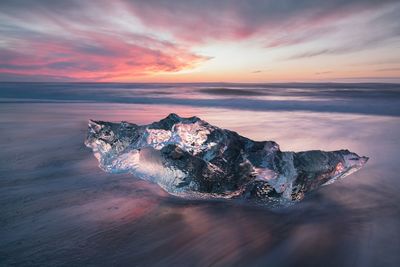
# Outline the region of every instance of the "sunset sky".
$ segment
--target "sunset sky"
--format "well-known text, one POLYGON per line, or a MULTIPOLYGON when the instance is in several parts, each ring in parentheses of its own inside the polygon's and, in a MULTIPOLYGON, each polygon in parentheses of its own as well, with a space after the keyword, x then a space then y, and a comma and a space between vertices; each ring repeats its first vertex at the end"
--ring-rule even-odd
POLYGON ((357 81, 400 82, 400 1, 338 0, 325 1, 309 0, 256 1, 224 0, 157 0, 105 1, 0 0, 0 81, 96 81, 119 82, 250 82, 357 81))

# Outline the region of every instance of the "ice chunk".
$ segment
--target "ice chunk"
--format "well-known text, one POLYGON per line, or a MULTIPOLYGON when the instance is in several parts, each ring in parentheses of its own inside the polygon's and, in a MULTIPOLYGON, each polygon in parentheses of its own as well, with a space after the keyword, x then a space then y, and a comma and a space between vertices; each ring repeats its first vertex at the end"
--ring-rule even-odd
POLYGON ((168 192, 174 195, 190 198, 208 198, 212 197, 253 199, 272 204, 286 204, 303 199, 304 194, 323 185, 329 184, 359 169, 367 162, 368 158, 359 156, 347 150, 342 150, 327 152, 320 151, 292 152, 281 152, 277 143, 270 141, 257 142, 241 136, 235 132, 213 126, 196 117, 182 118, 175 114, 171 114, 165 118, 148 125, 141 126, 125 122, 115 123, 89 120, 89 127, 85 144, 92 149, 102 169, 112 173, 120 172, 131 173, 138 177, 158 184, 168 192))

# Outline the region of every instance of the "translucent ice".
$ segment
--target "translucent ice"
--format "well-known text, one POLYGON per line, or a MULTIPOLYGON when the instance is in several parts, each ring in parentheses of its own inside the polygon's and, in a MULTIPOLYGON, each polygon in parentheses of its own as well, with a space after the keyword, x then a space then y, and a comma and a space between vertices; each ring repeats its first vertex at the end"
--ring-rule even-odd
POLYGON ((125 172, 131 173, 138 177, 159 184, 162 188, 171 194, 189 198, 238 198, 253 199, 272 204, 287 204, 303 199, 305 193, 344 177, 359 169, 367 162, 368 158, 359 156, 347 150, 325 152, 316 150, 296 153, 280 151, 278 144, 272 141, 265 141, 261 142, 253 141, 234 132, 211 125, 197 117, 182 118, 175 114, 171 114, 165 118, 148 125, 141 126, 127 122, 115 123, 90 120, 85 144, 92 149, 102 169, 110 173, 125 172))

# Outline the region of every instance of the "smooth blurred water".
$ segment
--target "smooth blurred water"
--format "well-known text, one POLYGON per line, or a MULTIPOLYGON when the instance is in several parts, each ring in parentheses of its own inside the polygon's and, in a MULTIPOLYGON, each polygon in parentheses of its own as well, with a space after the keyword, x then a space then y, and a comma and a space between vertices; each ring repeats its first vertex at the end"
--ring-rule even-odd
POLYGON ((391 84, 285 84, 261 85, 213 84, 35 84, 2 83, 0 90, 0 266, 400 266, 400 163, 398 153, 400 146, 400 86, 391 84), (324 187, 293 207, 275 210, 233 201, 189 201, 170 196, 156 186, 127 175, 107 174, 100 170, 92 153, 83 144, 89 119, 112 121, 128 121, 140 124, 158 120, 172 112, 185 116, 198 116, 214 125, 233 130, 256 140, 274 140, 285 150, 297 151, 314 149, 331 150, 345 148, 371 158, 364 168, 340 182, 324 187))

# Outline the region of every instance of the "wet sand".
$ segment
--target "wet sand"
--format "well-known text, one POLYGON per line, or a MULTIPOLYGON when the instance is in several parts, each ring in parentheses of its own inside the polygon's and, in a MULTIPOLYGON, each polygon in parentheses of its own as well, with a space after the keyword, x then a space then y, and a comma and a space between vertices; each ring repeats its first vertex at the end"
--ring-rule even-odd
MULTIPOLYGON (((6 101, 0 104, 0 266, 7 266, 398 266, 400 262, 400 209, 398 204, 400 200, 399 156, 400 117, 342 112, 331 112, 258 110, 166 104, 162 105, 125 103, 41 103, 25 102, 0 94, 6 101), (265 207, 234 201, 189 201, 170 196, 158 187, 128 175, 107 174, 100 170, 90 150, 83 145, 88 119, 148 123, 163 117, 173 111, 183 116, 196 115, 218 126, 231 129, 256 140, 273 140, 281 144, 281 149, 298 151, 312 149, 333 150, 345 148, 370 157, 368 164, 360 171, 335 184, 324 187, 309 196, 302 202, 289 208, 272 210, 265 207)), ((394 101, 384 97, 383 101, 394 101)))

